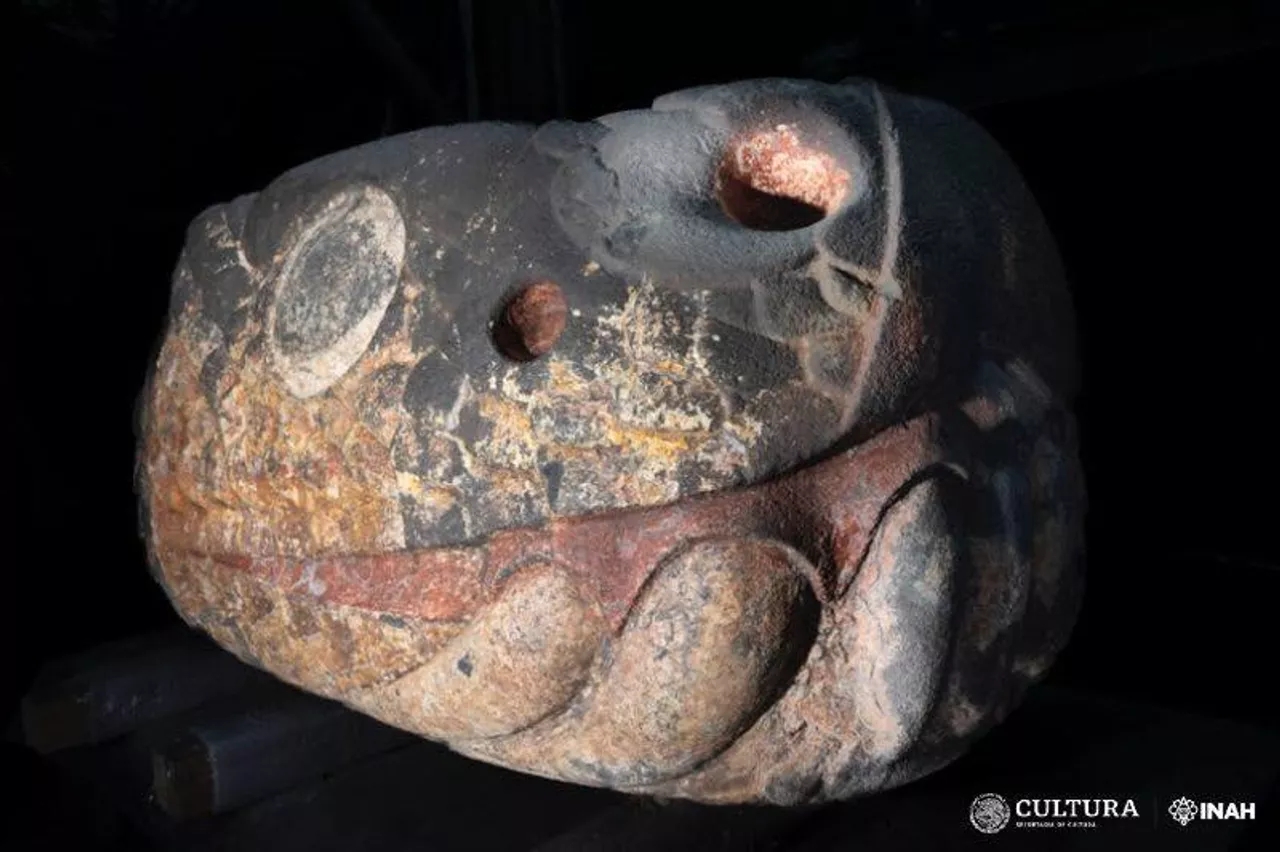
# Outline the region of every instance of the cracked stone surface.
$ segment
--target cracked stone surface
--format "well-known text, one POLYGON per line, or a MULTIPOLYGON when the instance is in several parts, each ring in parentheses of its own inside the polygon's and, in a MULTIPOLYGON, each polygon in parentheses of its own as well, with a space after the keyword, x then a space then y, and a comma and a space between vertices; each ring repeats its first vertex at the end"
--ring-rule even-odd
POLYGON ((145 391, 138 474, 153 570, 181 615, 234 653, 287 681, 486 761, 571 782, 713 802, 807 803, 873 793, 941 768, 1008 713, 1066 643, 1080 603, 1084 499, 1071 407, 1076 390, 1073 314, 1058 255, 1039 210, 1009 159, 977 125, 950 108, 873 85, 758 80, 670 93, 643 109, 580 123, 463 125, 425 129, 330 155, 287 172, 261 191, 208 209, 192 223, 175 274, 167 334, 145 391))

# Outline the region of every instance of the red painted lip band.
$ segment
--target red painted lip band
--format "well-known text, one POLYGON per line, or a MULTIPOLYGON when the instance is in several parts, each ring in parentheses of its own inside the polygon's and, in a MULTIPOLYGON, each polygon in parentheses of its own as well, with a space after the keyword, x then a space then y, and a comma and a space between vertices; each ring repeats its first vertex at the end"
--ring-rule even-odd
POLYGON ((797 543, 808 540, 820 545, 799 548, 809 557, 803 567, 820 601, 831 597, 834 589, 845 587, 867 547, 878 518, 890 497, 919 471, 942 458, 931 438, 937 418, 928 415, 887 431, 857 448, 774 480, 734 490, 701 495, 672 505, 621 510, 553 521, 541 527, 498 531, 474 544, 375 554, 333 556, 310 559, 178 551, 260 578, 289 593, 312 597, 319 603, 354 607, 394 616, 447 622, 468 620, 477 608, 496 598, 506 579, 523 565, 538 562, 559 565, 594 594, 609 625, 618 630, 647 579, 665 558, 695 541, 715 537, 763 536, 797 543), (826 537, 800 534, 814 526, 812 518, 776 512, 775 506, 824 506, 819 526, 827 530, 826 537))

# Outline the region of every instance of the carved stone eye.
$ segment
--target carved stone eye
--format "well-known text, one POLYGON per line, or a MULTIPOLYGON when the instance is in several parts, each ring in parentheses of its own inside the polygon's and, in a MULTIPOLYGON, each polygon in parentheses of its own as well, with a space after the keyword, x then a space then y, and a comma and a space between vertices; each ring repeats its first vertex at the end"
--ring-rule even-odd
POLYGON ((774 231, 794 230, 815 224, 834 212, 846 198, 852 177, 830 154, 805 144, 790 125, 781 124, 771 129, 737 137, 727 148, 716 174, 716 196, 726 215, 745 227, 755 230, 774 231))
POLYGON ((281 380, 292 395, 304 398, 323 392, 351 368, 368 347, 396 291, 405 255, 406 228, 394 201, 383 191, 368 186, 339 192, 305 228, 283 263, 271 319, 271 337, 281 380))

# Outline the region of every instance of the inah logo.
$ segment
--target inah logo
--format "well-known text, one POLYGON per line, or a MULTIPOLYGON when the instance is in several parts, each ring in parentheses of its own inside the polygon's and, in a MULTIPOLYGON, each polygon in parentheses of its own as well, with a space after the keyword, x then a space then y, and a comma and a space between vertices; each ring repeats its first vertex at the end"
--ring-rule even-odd
POLYGON ((1230 802, 1214 801, 1196 802, 1184 796, 1172 801, 1168 810, 1172 818, 1184 827, 1197 818, 1202 821, 1219 820, 1256 820, 1256 804, 1251 802, 1230 802))
POLYGON ((1180 797, 1173 802, 1169 807, 1169 812, 1173 819, 1183 826, 1187 825, 1195 818, 1197 810, 1195 803, 1187 797, 1180 797))
POLYGON ((1011 814, 1011 810, 1007 802, 1002 796, 992 793, 978 795, 970 806, 970 820, 975 829, 983 833, 992 834, 999 832, 1008 824, 1011 814))

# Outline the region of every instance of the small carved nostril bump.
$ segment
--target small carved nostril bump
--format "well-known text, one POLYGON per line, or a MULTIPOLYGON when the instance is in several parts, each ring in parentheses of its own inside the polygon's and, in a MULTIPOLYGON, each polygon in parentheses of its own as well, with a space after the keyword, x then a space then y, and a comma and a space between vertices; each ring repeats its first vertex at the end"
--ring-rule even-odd
POLYGON ((830 215, 844 200, 851 182, 850 174, 828 153, 804 144, 790 125, 781 124, 771 129, 742 136, 730 143, 717 170, 715 191, 717 199, 726 215, 743 226, 754 230, 781 231, 807 227, 830 215))
POLYGON ((566 300, 560 287, 552 281, 540 280, 525 286, 510 299, 493 329, 493 340, 500 353, 514 361, 531 361, 549 352, 566 328, 569 313, 566 300))

